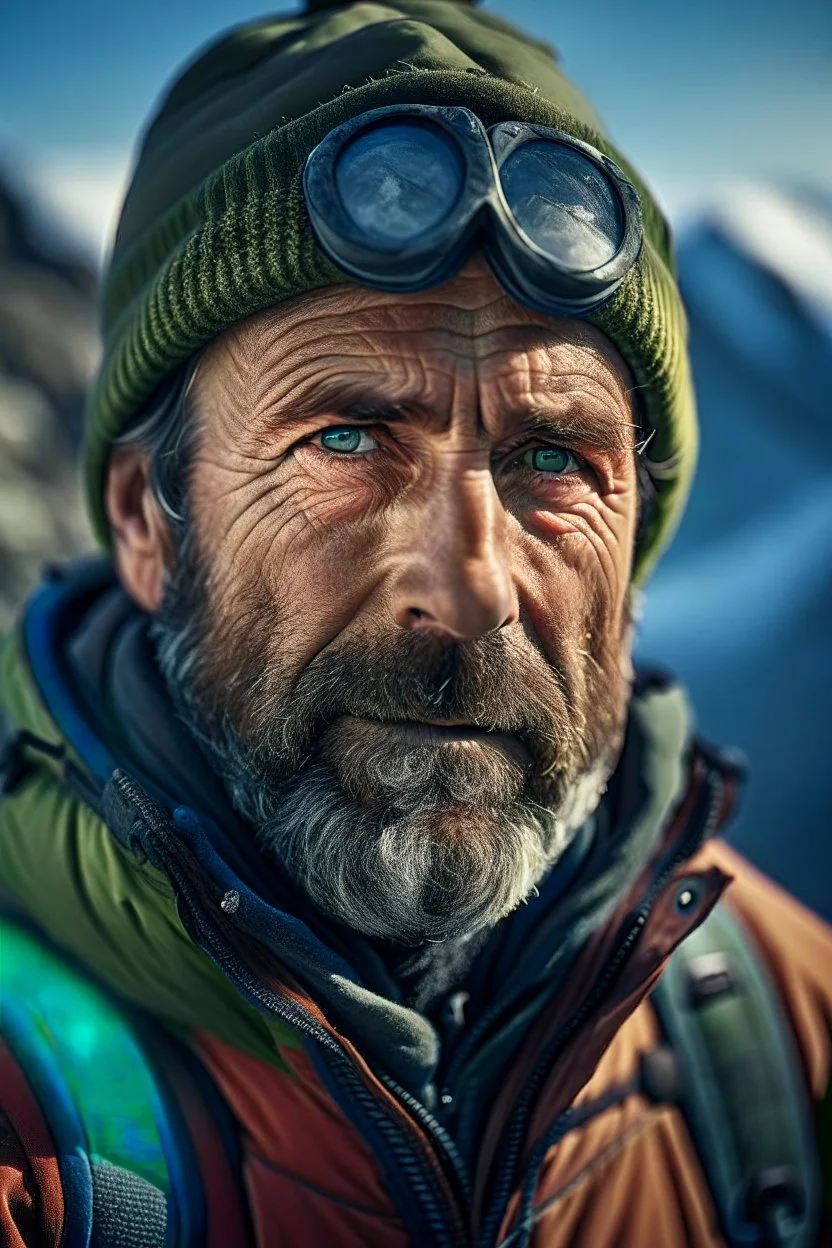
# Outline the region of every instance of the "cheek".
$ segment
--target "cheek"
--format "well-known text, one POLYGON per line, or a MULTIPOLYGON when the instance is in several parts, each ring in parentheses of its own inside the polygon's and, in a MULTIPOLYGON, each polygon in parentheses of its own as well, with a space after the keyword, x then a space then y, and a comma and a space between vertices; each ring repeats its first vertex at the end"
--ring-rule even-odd
POLYGON ((573 665, 583 651, 593 656, 617 654, 625 631, 625 619, 635 531, 636 509, 635 492, 623 488, 606 494, 584 493, 556 511, 537 506, 528 511, 518 561, 523 570, 523 595, 525 610, 545 652, 552 662, 573 665))
POLYGON ((612 605, 622 600, 630 577, 637 515, 637 502, 634 490, 622 488, 602 495, 593 491, 579 492, 556 510, 534 503, 527 513, 528 533, 537 540, 553 570, 560 566, 575 573, 580 583, 573 588, 581 596, 591 593, 606 598, 612 605))
POLYGON ((395 497, 396 493, 403 485, 401 468, 397 471, 389 464, 388 457, 378 452, 359 457, 329 455, 312 446, 301 446, 293 455, 286 486, 306 523, 321 532, 339 533, 345 526, 372 521, 395 497))
POLYGON ((284 657, 291 651, 292 666, 301 666, 347 625, 373 587, 375 555, 381 540, 383 494, 376 483, 339 468, 323 472, 311 458, 297 454, 291 462, 252 476, 250 471, 213 470, 194 493, 194 515, 201 546, 211 558, 220 610, 235 630, 273 636, 284 657))

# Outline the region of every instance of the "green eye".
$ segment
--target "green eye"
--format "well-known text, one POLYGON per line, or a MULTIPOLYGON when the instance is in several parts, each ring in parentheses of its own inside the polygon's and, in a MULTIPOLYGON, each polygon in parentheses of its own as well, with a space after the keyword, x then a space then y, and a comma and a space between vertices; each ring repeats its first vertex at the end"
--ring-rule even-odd
POLYGON ((524 462, 535 471, 562 475, 579 471, 581 466, 575 455, 571 451, 558 447, 544 446, 529 449, 523 457, 524 462))
POLYGON ((346 454, 352 454, 358 451, 367 451, 377 449, 378 444, 370 435, 360 428, 345 426, 326 429, 319 435, 321 448, 335 453, 346 454))

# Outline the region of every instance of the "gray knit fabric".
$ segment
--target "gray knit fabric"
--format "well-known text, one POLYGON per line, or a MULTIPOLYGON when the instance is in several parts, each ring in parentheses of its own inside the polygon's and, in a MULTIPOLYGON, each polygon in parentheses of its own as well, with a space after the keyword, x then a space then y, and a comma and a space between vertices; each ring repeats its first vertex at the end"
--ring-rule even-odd
POLYGON ((91 1159, 93 1194, 93 1227, 89 1248, 165 1248, 168 1214, 166 1197, 161 1190, 144 1178, 104 1159, 91 1159))

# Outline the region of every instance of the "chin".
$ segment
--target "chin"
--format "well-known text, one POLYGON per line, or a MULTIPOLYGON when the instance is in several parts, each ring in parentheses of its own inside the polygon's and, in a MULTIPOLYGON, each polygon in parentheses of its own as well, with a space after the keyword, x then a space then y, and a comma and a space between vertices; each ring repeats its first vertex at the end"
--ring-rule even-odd
POLYGON ((515 799, 506 803, 484 801, 481 785, 474 801, 457 799, 447 793, 437 799, 436 754, 432 749, 426 774, 424 757, 418 765, 398 766, 398 784, 394 793, 392 774, 381 798, 377 789, 369 800, 358 801, 347 792, 338 774, 329 766, 314 763, 285 792, 275 818, 259 830, 260 849, 278 862, 319 909, 365 935, 406 943, 470 934, 493 925, 528 897, 566 846, 567 836, 561 822, 541 807, 515 799))

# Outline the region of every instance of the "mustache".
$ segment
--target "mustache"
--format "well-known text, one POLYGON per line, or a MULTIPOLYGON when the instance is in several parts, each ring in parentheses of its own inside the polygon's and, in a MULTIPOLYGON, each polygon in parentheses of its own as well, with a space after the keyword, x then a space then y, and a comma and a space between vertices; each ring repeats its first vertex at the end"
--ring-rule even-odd
MULTIPOLYGON (((385 640, 354 640, 323 649, 308 663, 284 693, 285 704, 281 711, 270 697, 254 699, 257 731, 279 732, 281 752, 297 761, 312 750, 315 741, 338 716, 350 716, 384 722, 461 720, 483 730, 515 735, 535 756, 543 744, 557 742, 560 750, 574 732, 575 697, 567 677, 539 653, 519 626, 513 637, 501 632, 463 643, 419 634, 401 634, 385 640)), ((262 673, 263 692, 274 684, 267 671, 262 673)))

